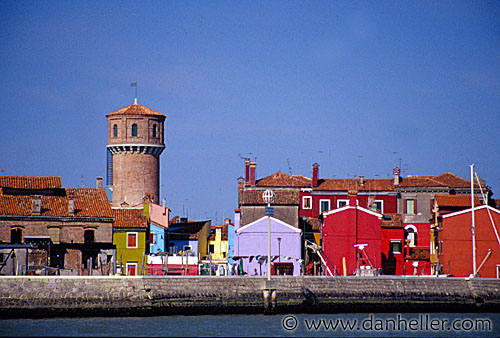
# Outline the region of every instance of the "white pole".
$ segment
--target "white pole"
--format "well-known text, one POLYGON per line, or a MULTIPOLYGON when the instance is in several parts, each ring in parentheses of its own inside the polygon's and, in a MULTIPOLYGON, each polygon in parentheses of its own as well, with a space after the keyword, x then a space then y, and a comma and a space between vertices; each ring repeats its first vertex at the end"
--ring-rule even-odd
MULTIPOLYGON (((271 243, 270 226, 270 216, 268 216, 268 280, 271 280, 271 243)), ((268 208, 270 208, 270 203, 268 203, 268 208)))
POLYGON ((474 164, 470 164, 471 185, 471 215, 472 221, 471 219, 472 245, 472 249, 473 267, 473 271, 471 275, 474 276, 474 275, 476 271, 476 253, 475 232, 475 216, 474 211, 475 207, 474 202, 474 164))

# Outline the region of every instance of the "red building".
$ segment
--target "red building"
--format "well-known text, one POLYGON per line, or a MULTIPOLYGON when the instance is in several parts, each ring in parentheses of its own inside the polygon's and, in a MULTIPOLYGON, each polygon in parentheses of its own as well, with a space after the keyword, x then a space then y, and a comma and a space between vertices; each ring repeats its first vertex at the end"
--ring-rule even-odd
MULTIPOLYGON (((473 268, 473 244, 471 228, 472 222, 472 209, 470 208, 465 210, 444 215, 440 225, 438 258, 444 273, 450 274, 457 277, 466 277, 474 273, 473 268)), ((484 205, 479 207, 474 208, 475 237, 476 255, 476 269, 480 269, 478 275, 482 277, 495 278, 500 278, 500 241, 499 237, 500 229, 500 211, 489 206, 484 205)))
POLYGON ((358 269, 381 269, 381 229, 382 215, 365 208, 358 205, 355 193, 349 195, 348 205, 324 213, 323 236, 323 249, 332 266, 329 266, 330 270, 335 271, 334 274, 348 275, 352 275, 356 273, 358 269))

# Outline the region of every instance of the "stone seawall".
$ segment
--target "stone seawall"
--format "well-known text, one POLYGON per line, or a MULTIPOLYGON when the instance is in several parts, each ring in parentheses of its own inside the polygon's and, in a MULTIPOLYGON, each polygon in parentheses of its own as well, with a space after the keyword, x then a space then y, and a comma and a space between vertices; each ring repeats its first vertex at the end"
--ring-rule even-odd
POLYGON ((188 314, 242 313, 333 313, 368 312, 496 312, 500 306, 500 279, 426 278, 380 277, 376 278, 348 277, 273 277, 271 281, 261 277, 157 277, 153 276, 133 277, 51 277, 14 276, 0 278, 0 318, 67 316, 134 316, 188 314))

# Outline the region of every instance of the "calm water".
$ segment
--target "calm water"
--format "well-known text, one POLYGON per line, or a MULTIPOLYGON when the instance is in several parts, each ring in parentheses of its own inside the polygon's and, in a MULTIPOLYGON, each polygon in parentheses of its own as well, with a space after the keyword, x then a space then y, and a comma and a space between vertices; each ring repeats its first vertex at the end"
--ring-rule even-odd
POLYGON ((105 318, 78 318, 34 319, 0 320, 0 336, 6 336, 181 336, 328 336, 403 336, 407 337, 416 336, 441 337, 457 336, 462 337, 500 337, 500 314, 453 314, 431 313, 429 314, 362 314, 274 315, 270 316, 260 315, 217 315, 195 316, 133 317, 105 318))

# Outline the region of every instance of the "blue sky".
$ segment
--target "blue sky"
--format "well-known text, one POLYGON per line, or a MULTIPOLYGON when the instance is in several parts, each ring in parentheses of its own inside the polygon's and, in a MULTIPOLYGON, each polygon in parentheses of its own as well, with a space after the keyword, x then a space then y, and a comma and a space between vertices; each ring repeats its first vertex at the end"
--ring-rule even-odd
POLYGON ((61 175, 64 187, 94 187, 96 176, 105 176, 107 129, 105 114, 133 103, 135 89, 129 85, 137 80, 139 103, 166 114, 166 149, 161 158, 161 195, 175 214, 221 222, 223 217, 232 217, 237 204, 237 177, 244 175, 243 156, 257 161, 257 178, 279 171, 310 176, 313 162, 320 162, 320 177, 387 177, 401 160, 404 174, 438 174, 449 171, 467 179, 471 162, 494 191, 500 191, 498 134, 500 130, 500 1, 2 1, 0 5, 0 75, 2 83, 0 172, 5 175, 61 175))

